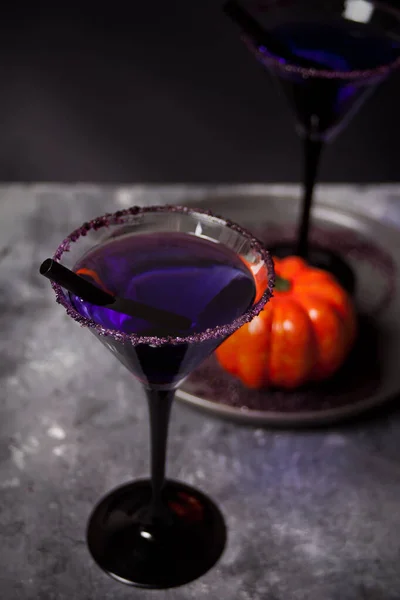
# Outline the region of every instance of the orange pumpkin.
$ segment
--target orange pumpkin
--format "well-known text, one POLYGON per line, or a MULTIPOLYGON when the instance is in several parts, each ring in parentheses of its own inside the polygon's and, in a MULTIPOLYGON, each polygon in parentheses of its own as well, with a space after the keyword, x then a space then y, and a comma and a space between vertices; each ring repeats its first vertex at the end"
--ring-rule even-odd
POLYGON ((259 315, 228 338, 216 351, 216 355, 223 368, 238 378, 249 388, 259 388, 270 386, 292 389, 311 381, 323 380, 333 375, 345 360, 354 341, 356 333, 356 321, 355 312, 349 296, 329 273, 309 266, 305 261, 297 257, 289 257, 284 259, 274 259, 277 278, 274 296, 259 315))

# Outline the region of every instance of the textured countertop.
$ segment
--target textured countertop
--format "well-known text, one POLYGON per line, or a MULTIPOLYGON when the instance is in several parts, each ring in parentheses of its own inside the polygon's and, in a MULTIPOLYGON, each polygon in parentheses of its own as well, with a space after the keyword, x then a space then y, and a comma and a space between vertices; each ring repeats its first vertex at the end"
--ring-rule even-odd
MULTIPOLYGON (((1 296, 0 429, 0 591, 1 600, 126 600, 131 598, 189 600, 399 600, 400 594, 400 416, 395 410, 352 425, 316 431, 278 431, 247 428, 215 419, 176 402, 173 412, 170 433, 168 474, 205 490, 220 505, 228 525, 228 544, 220 563, 199 581, 167 592, 151 592, 123 586, 105 576, 91 560, 84 541, 86 522, 93 505, 103 493, 122 483, 147 474, 148 438, 147 408, 139 384, 92 336, 72 322, 55 302, 48 283, 37 275, 40 261, 50 255, 63 236, 90 217, 130 204, 199 199, 212 188, 124 188, 52 185, 0 187, 0 292, 1 296)), ((400 186, 325 188, 320 194, 343 194, 352 202, 363 202, 382 219, 387 218, 387 207, 400 199, 400 186)), ((257 186, 257 190, 279 193, 296 191, 293 186, 257 186)))

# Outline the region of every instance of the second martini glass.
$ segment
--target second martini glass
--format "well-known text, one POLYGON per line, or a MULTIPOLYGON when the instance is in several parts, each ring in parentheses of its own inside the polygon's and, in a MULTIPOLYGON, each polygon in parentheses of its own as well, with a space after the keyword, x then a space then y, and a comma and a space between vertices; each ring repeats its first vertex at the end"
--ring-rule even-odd
POLYGON ((354 275, 350 267, 340 255, 325 248, 317 248, 309 243, 310 221, 314 190, 322 150, 326 142, 332 140, 348 122, 360 106, 376 87, 400 65, 400 12, 383 2, 372 0, 265 0, 238 2, 231 0, 224 5, 226 14, 240 26, 245 43, 279 83, 294 110, 298 131, 304 144, 304 166, 303 197, 296 241, 292 244, 280 244, 271 250, 280 257, 295 254, 304 258, 314 265, 332 272, 351 293, 355 284, 354 275))
POLYGON ((83 278, 96 287, 94 296, 118 300, 107 307, 88 301, 91 284, 84 300, 53 282, 58 302, 65 308, 69 316, 92 332, 142 383, 148 399, 151 437, 151 480, 135 481, 110 492, 95 508, 89 521, 87 539, 91 554, 100 567, 115 579, 128 584, 153 588, 175 587, 195 579, 212 567, 222 553, 225 542, 225 522, 215 504, 201 492, 187 485, 165 479, 166 447, 169 415, 176 388, 224 339, 259 313, 270 297, 274 278, 272 263, 268 253, 252 235, 240 227, 206 212, 177 206, 158 206, 125 210, 93 220, 72 233, 60 245, 53 258, 42 264, 42 274, 54 263, 67 288, 69 278, 75 282, 83 278), (76 271, 70 276, 63 266, 76 271), (116 307, 126 307, 126 314, 116 307))

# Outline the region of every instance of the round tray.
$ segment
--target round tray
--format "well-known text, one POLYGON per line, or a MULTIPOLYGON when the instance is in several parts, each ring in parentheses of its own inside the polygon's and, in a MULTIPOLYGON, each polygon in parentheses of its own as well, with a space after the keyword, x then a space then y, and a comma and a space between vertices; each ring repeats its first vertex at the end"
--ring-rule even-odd
MULTIPOLYGON (((225 418, 257 426, 304 427, 330 424, 352 417, 379 406, 391 399, 400 391, 400 370, 397 362, 400 351, 400 300, 397 294, 399 287, 400 247, 400 226, 398 213, 391 215, 390 211, 397 210, 393 206, 380 211, 379 219, 373 214, 377 212, 370 198, 366 206, 359 202, 351 202, 348 196, 339 193, 334 202, 320 198, 313 211, 312 240, 319 245, 335 250, 345 256, 353 268, 357 279, 355 299, 360 316, 358 341, 345 365, 336 376, 328 382, 293 392, 274 390, 257 391, 246 389, 240 382, 222 370, 213 355, 206 361, 185 381, 177 392, 177 397, 190 405, 225 418)), ((280 197, 240 192, 236 194, 208 196, 195 203, 198 207, 210 209, 247 227, 268 245, 279 241, 292 240, 295 235, 295 227, 299 202, 293 197, 280 197)))

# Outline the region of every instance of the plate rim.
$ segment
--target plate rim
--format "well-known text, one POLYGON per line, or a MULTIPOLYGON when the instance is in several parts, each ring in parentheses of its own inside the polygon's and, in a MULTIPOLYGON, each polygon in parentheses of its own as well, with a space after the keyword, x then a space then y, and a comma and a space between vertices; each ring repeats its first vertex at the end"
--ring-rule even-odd
POLYGON ((340 407, 317 411, 280 412, 276 411, 260 411, 249 409, 239 409, 198 397, 178 388, 175 395, 187 405, 227 419, 249 425, 268 425, 276 427, 302 427, 331 424, 346 420, 390 403, 396 399, 396 393, 382 396, 375 395, 351 404, 344 405, 340 407))

